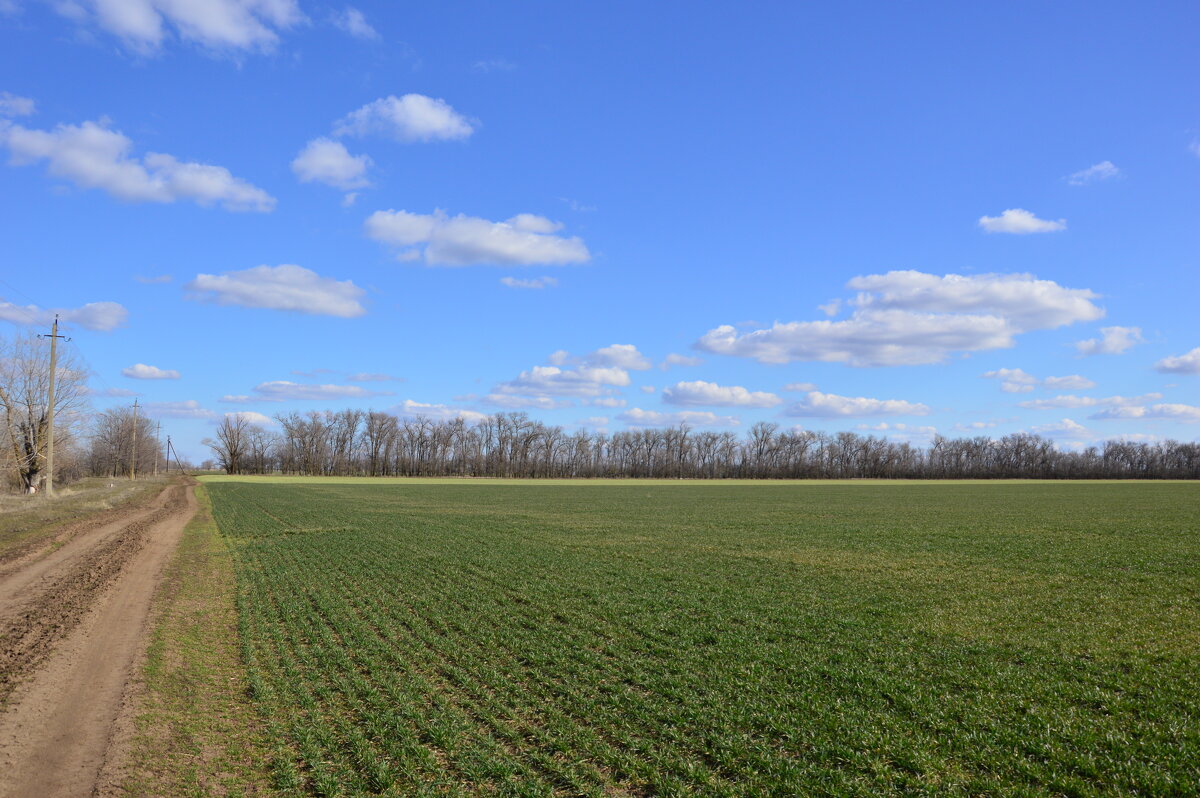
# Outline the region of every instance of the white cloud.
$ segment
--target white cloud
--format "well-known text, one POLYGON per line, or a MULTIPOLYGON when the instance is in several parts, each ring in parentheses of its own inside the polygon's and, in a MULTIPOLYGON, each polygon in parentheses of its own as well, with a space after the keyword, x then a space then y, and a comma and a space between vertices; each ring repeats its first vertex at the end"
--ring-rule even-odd
POLYGON ((1096 383, 1080 375, 1052 376, 1040 379, 1020 369, 1013 369, 1003 368, 984 373, 982 377, 1001 379, 1001 389, 1006 392, 1013 393, 1026 393, 1039 386, 1052 390, 1087 390, 1095 387, 1096 383))
POLYGON ((592 406, 614 408, 627 406, 627 400, 616 397, 599 397, 597 398, 583 399, 581 404, 592 406))
POLYGON ((783 386, 782 390, 788 392, 801 392, 806 393, 817 389, 817 385, 810 382, 797 382, 793 383, 789 383, 783 386))
POLYGON ((609 392, 609 386, 625 387, 631 383, 628 372, 623 368, 583 366, 565 369, 555 366, 536 366, 529 370, 521 372, 515 379, 497 385, 494 393, 511 395, 593 397, 609 392))
POLYGON ((366 40, 376 40, 380 38, 378 32, 369 24, 361 11, 352 7, 346 7, 343 11, 335 13, 332 18, 335 26, 354 37, 366 40))
POLYGON ((665 371, 674 366, 691 367, 702 365, 705 361, 699 357, 688 356, 675 353, 669 353, 659 365, 660 370, 665 371))
POLYGON ((376 382, 399 381, 404 381, 404 378, 383 373, 363 373, 359 373, 351 374, 346 377, 347 380, 353 382, 376 382))
POLYGON ((842 299, 834 299, 829 302, 818 306, 818 309, 822 311, 827 317, 832 317, 837 315, 841 308, 842 303, 842 299))
POLYGON ((982 377, 989 378, 1001 379, 1001 390, 1011 393, 1027 392, 1032 391, 1038 382, 1037 378, 1020 369, 1013 369, 1004 368, 984 373, 982 377))
POLYGON ((266 415, 253 411, 233 411, 223 414, 228 418, 239 418, 248 423, 260 426, 277 426, 278 422, 266 415))
POLYGON ((1069 418, 1064 418, 1057 422, 1032 427, 1032 431, 1038 434, 1054 437, 1082 439, 1092 438, 1092 433, 1088 428, 1069 418))
POLYGON ((781 364, 801 360, 842 362, 855 366, 912 365, 943 362, 952 352, 984 350, 1013 347, 1017 334, 1098 319, 1105 312, 1091 301, 1098 297, 1088 289, 1072 289, 1025 274, 964 276, 952 274, 940 276, 914 271, 894 271, 886 274, 855 277, 846 286, 860 292, 852 303, 857 308, 848 320, 777 323, 772 327, 739 334, 734 325, 723 325, 706 333, 696 344, 699 349, 715 353, 753 358, 764 363, 781 364))
POLYGON ((216 414, 210 410, 203 408, 197 400, 186 400, 185 401, 145 403, 142 407, 148 416, 160 418, 203 419, 215 418, 216 414))
POLYGON ((763 408, 775 406, 783 402, 777 395, 767 392, 752 392, 741 386, 722 386, 715 383, 698 380, 699 381, 680 382, 663 390, 662 399, 667 404, 690 406, 718 406, 763 408))
POLYGON ((975 421, 977 422, 961 423, 955 423, 955 429, 961 431, 979 431, 996 427, 998 422, 975 421))
POLYGON ((887 433, 886 437, 895 441, 902 441, 926 443, 939 432, 935 426, 917 426, 900 423, 891 423, 884 422, 874 425, 860 424, 856 427, 861 431, 880 432, 887 433))
POLYGON ((849 397, 813 391, 807 394, 806 398, 789 406, 785 411, 785 415, 797 417, 816 417, 837 418, 888 415, 926 415, 931 411, 927 405, 892 399, 887 400, 863 397, 849 397))
POLYGON ((488 73, 497 71, 504 72, 512 71, 516 69, 516 65, 506 59, 498 58, 497 59, 479 60, 475 61, 472 65, 473 69, 478 72, 488 73))
POLYGON ((101 390, 85 387, 84 392, 88 395, 112 398, 141 396, 138 392, 126 389, 116 388, 108 388, 101 390))
POLYGON ((547 276, 539 278, 522 279, 511 277, 504 277, 500 279, 500 283, 505 286, 510 288, 527 289, 541 289, 549 287, 555 287, 558 283, 558 279, 547 276))
POLYGON ((62 323, 75 324, 86 329, 97 331, 109 331, 125 325, 129 315, 126 308, 115 302, 101 302, 89 303, 77 308, 52 308, 44 309, 34 305, 22 306, 0 299, 0 319, 16 324, 26 324, 36 326, 49 326, 57 315, 62 323))
POLYGON ((587 262, 591 257, 582 239, 552 234, 562 226, 550 220, 524 213, 499 223, 461 214, 451 217, 439 210, 432 214, 415 214, 404 211, 388 210, 374 212, 365 222, 365 233, 371 239, 394 246, 424 248, 406 250, 400 253, 401 260, 414 260, 422 257, 428 265, 462 266, 480 264, 515 265, 558 265, 587 262))
POLYGON ((1157 371, 1164 373, 1193 374, 1200 374, 1200 346, 1183 355, 1166 357, 1156 363, 1154 367, 1157 371))
POLYGON ((1074 173, 1068 176, 1067 180, 1070 185, 1081 186, 1114 178, 1120 176, 1122 171, 1110 161, 1106 160, 1074 173))
POLYGON ((291 164, 292 170, 302 182, 320 182, 346 191, 367 186, 369 182, 366 177, 366 173, 373 161, 366 155, 352 156, 342 143, 324 137, 320 137, 310 141, 291 164))
POLYGON ((684 411, 669 413, 632 408, 618 415, 616 418, 630 426, 647 427, 673 427, 685 424, 692 426, 736 426, 740 424, 740 420, 733 416, 720 416, 710 412, 690 411, 684 411))
POLYGON ((1170 420, 1186 422, 1200 422, 1200 407, 1176 403, 1159 403, 1148 406, 1120 406, 1107 409, 1094 414, 1088 418, 1106 420, 1125 419, 1153 419, 1170 420))
POLYGON ((991 233, 1030 234, 1061 231, 1066 229, 1066 219, 1055 221, 1039 219, 1032 213, 1023 209, 1009 209, 1002 212, 999 217, 982 216, 977 224, 986 232, 991 233))
POLYGON ((278 32, 305 21, 295 0, 72 0, 56 4, 57 11, 78 22, 94 24, 122 39, 128 47, 143 53, 155 51, 171 35, 213 50, 271 50, 278 40, 278 32))
POLYGON ((277 201, 261 189, 234 176, 224 167, 181 161, 170 155, 150 152, 140 159, 129 156, 133 143, 128 137, 104 124, 88 121, 79 126, 60 124, 51 131, 30 129, 14 124, 0 125, 0 141, 10 149, 12 163, 20 165, 46 160, 51 175, 69 180, 81 188, 98 188, 124 201, 170 203, 178 200, 190 200, 204 206, 218 204, 230 211, 272 211, 277 201))
POLYGON ((1050 376, 1045 378, 1042 382, 1043 387, 1052 390, 1087 390, 1096 387, 1096 383, 1089 379, 1080 375, 1066 375, 1064 376, 1050 376))
POLYGON ((1080 354, 1084 356, 1103 354, 1121 354, 1136 345, 1143 342, 1142 330, 1137 327, 1127 327, 1114 326, 1101 328, 1100 332, 1102 337, 1098 339, 1094 338, 1076 342, 1075 347, 1080 354))
POLYGON ((442 404, 427 404, 409 399, 391 409, 392 411, 404 416, 417 417, 424 417, 441 420, 450 420, 456 418, 463 418, 466 422, 475 423, 489 418, 486 414, 461 408, 457 408, 442 404))
POLYGON ((605 428, 609 423, 609 418, 602 416, 593 416, 579 419, 576 423, 579 426, 593 428, 605 428))
POLYGON ((650 361, 638 351, 635 345, 627 344, 614 344, 594 351, 584 357, 584 363, 591 365, 616 367, 629 370, 648 370, 652 367, 650 361))
POLYGON ((32 99, 15 95, 6 91, 0 93, 0 116, 8 117, 25 116, 32 115, 36 108, 35 103, 32 99))
POLYGON ((299 266, 286 264, 274 267, 263 265, 240 271, 227 272, 221 275, 200 274, 185 287, 190 293, 187 298, 224 305, 292 311, 309 314, 351 318, 367 313, 358 300, 366 293, 351 281, 342 281, 321 277, 314 272, 299 266))
POLYGON ((130 367, 124 368, 121 372, 123 376, 136 379, 150 380, 173 379, 179 379, 181 375, 179 371, 175 370, 166 370, 154 366, 138 363, 130 367))
POLYGON ((328 384, 302 384, 284 380, 262 382, 252 389, 262 398, 273 401, 304 400, 323 400, 353 398, 363 398, 387 394, 383 392, 371 391, 359 386, 328 384))
POLYGON ((572 402, 545 396, 514 395, 499 393, 492 393, 482 397, 482 401, 488 404, 513 409, 524 409, 553 410, 572 406, 572 402))
POLYGON ((641 391, 646 394, 654 394, 656 391, 656 387, 649 385, 644 385, 639 387, 641 391))
POLYGON ((1119 406, 1141 405, 1153 400, 1163 398, 1161 393, 1149 393, 1139 396, 1129 397, 1119 396, 1101 397, 1084 397, 1072 395, 1063 395, 1045 399, 1031 400, 1019 403, 1020 407, 1032 409, 1077 408, 1104 406, 1114 407, 1119 406))
POLYGON ((423 142, 435 140, 458 140, 468 138, 474 131, 473 123, 443 100, 410 93, 398 98, 393 95, 379 99, 352 112, 335 124, 334 132, 336 136, 382 134, 404 142, 423 142))

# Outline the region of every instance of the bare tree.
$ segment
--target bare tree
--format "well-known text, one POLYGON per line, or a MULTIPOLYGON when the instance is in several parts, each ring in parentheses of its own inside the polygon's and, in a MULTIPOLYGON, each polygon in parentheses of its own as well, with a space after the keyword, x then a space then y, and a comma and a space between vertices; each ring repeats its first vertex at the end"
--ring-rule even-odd
MULTIPOLYGON (((25 493, 36 493, 44 481, 49 427, 48 400, 50 369, 50 344, 30 332, 6 340, 0 339, 0 412, 3 416, 4 457, 25 493)), ((55 398, 55 425, 56 449, 70 447, 72 430, 81 422, 86 405, 86 372, 69 348, 58 355, 55 398)))

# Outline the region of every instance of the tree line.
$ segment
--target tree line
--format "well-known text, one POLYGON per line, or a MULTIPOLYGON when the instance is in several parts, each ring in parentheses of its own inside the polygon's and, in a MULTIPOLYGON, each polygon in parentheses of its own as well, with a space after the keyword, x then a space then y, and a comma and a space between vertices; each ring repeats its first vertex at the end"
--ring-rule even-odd
POLYGON ((517 412, 497 413, 475 422, 399 416, 379 411, 344 410, 276 415, 278 430, 269 430, 235 414, 220 421, 214 438, 204 440, 214 453, 213 465, 231 474, 262 474, 567 478, 893 478, 926 479, 989 478, 1084 479, 1095 478, 1200 479, 1200 444, 1167 440, 1153 443, 1114 440, 1072 451, 1059 450, 1050 438, 1016 432, 999 438, 934 436, 928 446, 850 432, 828 433, 786 428, 771 422, 756 422, 744 435, 679 427, 635 429, 610 433, 581 429, 570 432, 517 412))

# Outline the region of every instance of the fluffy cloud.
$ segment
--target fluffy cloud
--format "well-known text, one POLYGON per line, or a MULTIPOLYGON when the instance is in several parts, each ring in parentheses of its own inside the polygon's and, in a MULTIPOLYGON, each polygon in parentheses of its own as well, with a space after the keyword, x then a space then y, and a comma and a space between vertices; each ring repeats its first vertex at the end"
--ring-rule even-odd
POLYGON ((630 385, 629 373, 623 368, 582 366, 564 369, 557 366, 536 366, 529 370, 521 372, 515 379, 497 385, 493 394, 520 395, 536 397, 551 396, 590 397, 608 393, 610 386, 622 387, 630 385))
POLYGON ((132 366, 122 369, 122 375, 130 378, 148 380, 175 379, 179 379, 181 375, 179 371, 175 370, 166 370, 154 366, 138 363, 132 366))
POLYGON ((809 382, 797 382, 793 383, 789 383, 783 386, 782 390, 789 392, 799 392, 806 393, 817 389, 817 385, 809 382))
POLYGON ((684 411, 669 413, 632 408, 618 415, 617 419, 630 426, 643 427, 673 427, 685 424, 691 426, 709 427, 714 426, 736 426, 740 424, 740 420, 733 416, 720 416, 710 412, 690 411, 684 411))
POLYGON ((1157 371, 1164 373, 1191 374, 1200 374, 1200 346, 1183 355, 1177 356, 1170 356, 1158 361, 1154 366, 1157 371))
POLYGON ((674 366, 689 367, 699 366, 703 364, 703 359, 698 357, 689 356, 673 353, 669 353, 659 365, 660 370, 665 371, 674 366))
POLYGON ((336 27, 354 37, 366 40, 376 40, 380 38, 378 32, 369 24, 361 11, 352 7, 347 7, 342 11, 334 14, 332 19, 336 27))
POLYGON ((489 418, 486 414, 461 408, 457 408, 442 404, 433 404, 421 403, 410 399, 390 409, 400 415, 412 417, 425 417, 440 420, 450 420, 456 418, 461 418, 470 423, 475 423, 489 418))
POLYGON ((120 38, 130 47, 140 52, 153 52, 171 35, 213 50, 269 50, 278 42, 278 33, 305 20, 294 0, 74 0, 55 4, 57 11, 79 22, 96 25, 120 38))
MULTIPOLYGON (((302 384, 284 380, 262 382, 253 389, 258 396, 268 401, 311 400, 325 400, 370 397, 387 394, 383 392, 370 391, 360 386, 329 384, 302 384)), ((226 397, 226 399, 233 399, 236 397, 226 397)))
POLYGON ((587 262, 591 256, 581 238, 553 234, 562 226, 548 219, 530 214, 520 214, 500 223, 460 214, 452 218, 440 210, 430 214, 415 214, 405 211, 388 210, 374 212, 365 222, 365 232, 369 238, 389 245, 414 248, 400 252, 401 260, 423 259, 428 265, 462 266, 480 264, 515 265, 560 265, 587 262))
POLYGON ((997 217, 984 216, 979 219, 978 224, 985 232, 994 233, 1027 234, 1055 232, 1066 229, 1066 219, 1055 221, 1039 219, 1033 213, 1023 209, 1009 209, 1004 211, 997 217))
POLYGON ((11 117, 32 115, 35 111, 35 103, 32 99, 14 95, 6 91, 0 93, 0 116, 11 117))
POLYGON ((1103 354, 1121 354, 1136 345, 1143 342, 1142 330, 1137 327, 1127 327, 1113 326, 1100 329, 1101 337, 1076 342, 1075 346, 1078 352, 1084 356, 1103 354))
POLYGON ((546 276, 540 278, 522 279, 511 277, 504 277, 500 279, 500 283, 505 286, 510 288, 527 289, 541 289, 558 285, 557 278, 546 276))
POLYGON ((1088 428, 1069 418, 1064 418, 1057 422, 1032 427, 1032 431, 1038 434, 1056 438, 1063 438, 1086 439, 1092 437, 1092 433, 1088 428))
POLYGON ((996 427, 998 422, 975 421, 977 422, 961 423, 955 423, 955 429, 961 431, 979 431, 996 427))
POLYGON ((1011 393, 1027 392, 1032 391, 1038 382, 1037 378, 1019 369, 1002 368, 984 373, 982 377, 989 378, 1001 379, 1001 390, 1011 393))
POLYGON ((68 180, 85 189, 96 188, 124 201, 171 203, 177 200, 190 200, 204 206, 218 204, 230 211, 272 211, 277 201, 261 189, 234 176, 224 167, 181 161, 170 155, 150 152, 140 159, 131 156, 132 141, 121 133, 102 124, 88 121, 80 125, 59 125, 50 131, 30 129, 11 123, 0 126, 0 142, 9 148, 12 162, 19 165, 45 160, 50 174, 68 180))
POLYGON ((1096 387, 1096 383, 1089 379, 1080 375, 1066 375, 1064 376, 1050 376, 1045 378, 1042 383, 1045 388, 1052 390, 1087 390, 1096 387))
POLYGON ((1070 185, 1081 186, 1118 177, 1121 173, 1120 169, 1111 162, 1106 160, 1074 173, 1068 176, 1067 180, 1070 185))
POLYGON ((253 411, 234 411, 223 414, 228 418, 240 419, 248 423, 260 426, 277 426, 278 422, 266 415, 253 411))
POLYGON ((221 275, 200 274, 186 286, 190 299, 225 305, 293 311, 309 314, 350 318, 363 315, 366 311, 359 301, 365 292, 351 281, 337 281, 331 278, 324 278, 312 271, 299 266, 286 264, 274 267, 263 265, 240 271, 227 272, 221 275))
POLYGON ((1110 407, 1140 405, 1153 400, 1163 398, 1161 393, 1150 393, 1134 397, 1114 396, 1098 398, 1094 397, 1084 397, 1072 395, 1063 395, 1046 399, 1032 400, 1019 403, 1020 407, 1031 409, 1076 408, 1095 407, 1099 406, 1110 407))
POLYGON ((352 382, 376 382, 399 381, 404 381, 404 378, 383 373, 360 373, 349 374, 346 379, 352 382))
POLYGON ((1103 420, 1125 419, 1156 419, 1189 422, 1200 422, 1200 407, 1176 403, 1159 403, 1149 406, 1120 406, 1107 409, 1092 415, 1088 418, 1103 420))
POLYGON ((210 410, 203 408, 197 400, 186 400, 173 402, 151 402, 142 406, 148 416, 160 418, 197 419, 208 419, 213 418, 217 415, 210 410))
POLYGON ((552 353, 548 359, 550 365, 538 366, 522 372, 514 379, 497 384, 487 399, 490 403, 504 406, 543 407, 547 409, 566 405, 555 400, 565 397, 583 399, 588 403, 604 406, 622 406, 625 401, 614 398, 615 388, 630 386, 629 370, 648 370, 652 364, 631 344, 613 344, 578 358, 563 350, 552 353))
POLYGON ((324 137, 320 137, 310 141, 291 164, 292 170, 302 182, 320 182, 344 190, 359 188, 369 185, 366 174, 373 161, 366 155, 352 156, 342 143, 324 137))
POLYGON ((335 124, 334 134, 340 136, 350 135, 361 136, 376 134, 386 135, 404 142, 422 142, 436 140, 458 140, 468 138, 474 131, 472 123, 443 100, 411 93, 400 97, 390 96, 376 100, 352 112, 335 124))
POLYGON ((17 324, 27 324, 35 326, 49 326, 57 315, 62 323, 75 324, 86 329, 97 331, 110 331, 124 325, 128 318, 128 310, 116 302, 103 302, 89 303, 77 308, 54 308, 44 309, 34 305, 22 306, 0 299, 0 319, 17 324))
POLYGON ((767 392, 752 392, 741 386, 722 386, 715 383, 699 381, 680 382, 663 390, 663 401, 668 404, 688 406, 708 406, 753 407, 762 408, 775 406, 783 402, 777 395, 767 392))
POLYGON ((709 352, 753 358, 764 363, 780 364, 802 360, 841 362, 856 366, 912 365, 943 362, 952 352, 985 350, 1012 347, 1016 335, 1033 330, 1053 328, 1102 317, 1105 312, 1091 301, 1098 297, 1088 289, 1071 289, 1025 274, 964 276, 952 274, 940 276, 914 271, 894 271, 886 274, 855 277, 846 286, 860 292, 852 302, 856 309, 849 319, 776 323, 773 327, 740 334, 733 325, 723 325, 706 333, 695 346, 709 352))
POLYGON ((789 406, 785 411, 786 415, 796 417, 814 417, 837 418, 888 415, 926 415, 931 411, 927 405, 892 399, 887 400, 862 397, 849 397, 812 391, 804 399, 789 406))
POLYGON ((987 372, 981 375, 986 378, 993 378, 1001 380, 1001 389, 1006 392, 1013 393, 1022 393, 1029 392, 1039 385, 1045 388, 1053 390, 1085 390, 1096 387, 1096 383, 1080 375, 1051 376, 1044 379, 1040 379, 1020 369, 1011 369, 1004 368, 987 372))

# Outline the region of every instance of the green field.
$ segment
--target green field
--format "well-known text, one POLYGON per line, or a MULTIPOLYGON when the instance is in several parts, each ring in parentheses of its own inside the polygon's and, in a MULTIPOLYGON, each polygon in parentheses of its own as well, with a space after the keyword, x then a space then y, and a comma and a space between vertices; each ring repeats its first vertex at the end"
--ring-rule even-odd
POLYGON ((448 481, 330 482, 207 480, 217 523, 233 554, 241 639, 251 690, 273 748, 269 775, 276 788, 299 794, 716 795, 1192 795, 1200 777, 1200 494, 1193 483, 814 483, 538 484, 448 481))

